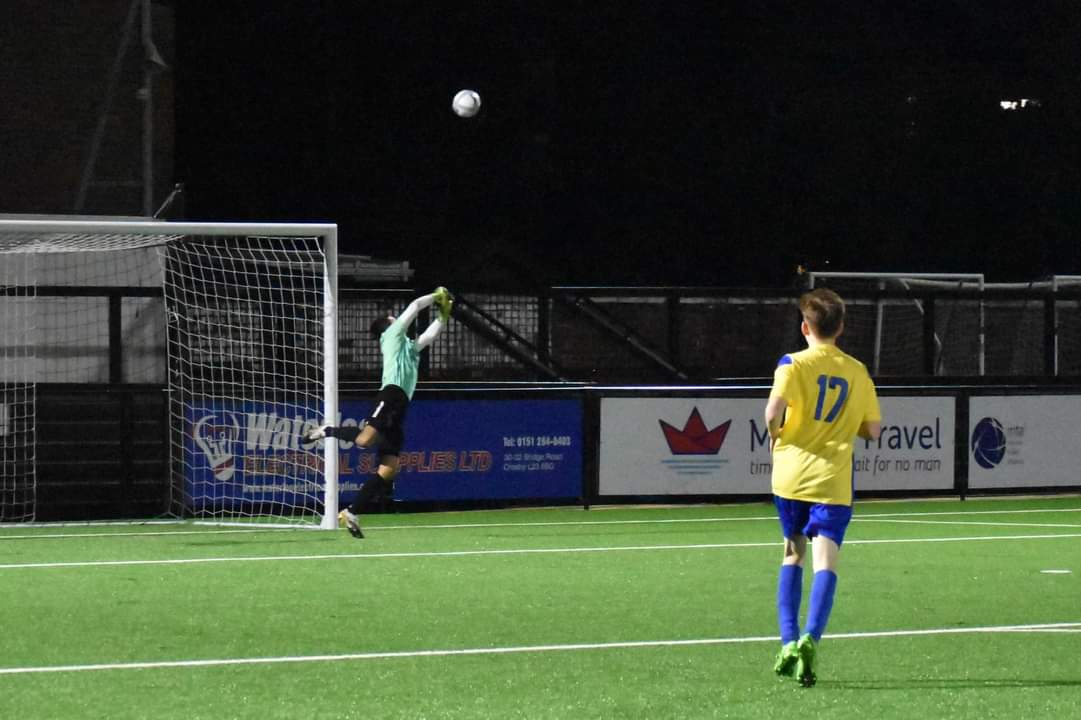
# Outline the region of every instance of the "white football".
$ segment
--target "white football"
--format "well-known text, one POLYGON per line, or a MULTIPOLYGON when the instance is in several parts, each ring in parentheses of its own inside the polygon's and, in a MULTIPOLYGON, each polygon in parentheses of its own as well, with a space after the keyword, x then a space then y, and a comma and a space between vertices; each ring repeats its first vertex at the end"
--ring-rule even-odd
POLYGON ((459 117, 473 117, 479 111, 481 104, 481 99, 478 93, 472 90, 465 89, 458 92, 454 97, 452 103, 452 109, 459 117))

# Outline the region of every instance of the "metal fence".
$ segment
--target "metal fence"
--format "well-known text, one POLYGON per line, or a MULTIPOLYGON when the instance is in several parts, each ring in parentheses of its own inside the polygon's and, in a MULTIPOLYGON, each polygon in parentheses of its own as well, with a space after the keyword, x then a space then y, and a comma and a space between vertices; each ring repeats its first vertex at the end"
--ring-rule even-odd
MULTIPOLYGON (((515 381, 562 380, 604 383, 675 383, 770 377, 780 355, 803 348, 797 303, 800 291, 702 288, 546 288, 535 294, 460 292, 453 319, 441 337, 422 356, 421 378, 444 381, 515 381)), ((846 290, 847 318, 839 346, 866 363, 875 378, 1081 378, 1081 287, 1063 289, 913 290, 846 290)), ((109 306, 97 322, 77 324, 78 335, 60 345, 55 358, 43 349, 45 368, 64 360, 65 368, 84 358, 97 359, 97 371, 48 376, 50 382, 159 382, 164 380, 164 330, 160 311, 152 312, 162 299, 141 288, 107 288, 108 298, 89 297, 107 291, 96 288, 65 288, 64 293, 109 306), (128 318, 128 304, 137 302, 141 313, 128 318)), ((381 375, 381 354, 368 329, 375 318, 402 310, 418 292, 405 289, 342 289, 339 298, 339 376, 342 381, 372 382, 381 375)), ((418 331, 431 319, 426 313, 417 322, 418 331)))
MULTIPOLYGON (((522 346, 561 379, 603 382, 673 382, 770 376, 780 355, 804 347, 799 331, 798 290, 786 291, 685 288, 551 288, 538 295, 462 293, 458 300, 463 312, 427 354, 425 377, 435 380, 544 380, 536 368, 520 360, 522 346), (498 342, 505 333, 518 337, 512 344, 498 342), (487 317, 491 331, 478 325, 477 317, 487 317), (465 306, 476 310, 467 324, 465 306)), ((1051 292, 1045 289, 945 290, 864 290, 846 292, 847 320, 839 346, 865 362, 875 376, 901 378, 952 377, 1068 377, 1081 375, 1081 294, 1075 288, 1051 292)), ((376 344, 368 337, 367 326, 379 313, 400 311, 413 295, 406 291, 343 291, 339 301, 342 380, 376 380, 381 361, 376 344)))

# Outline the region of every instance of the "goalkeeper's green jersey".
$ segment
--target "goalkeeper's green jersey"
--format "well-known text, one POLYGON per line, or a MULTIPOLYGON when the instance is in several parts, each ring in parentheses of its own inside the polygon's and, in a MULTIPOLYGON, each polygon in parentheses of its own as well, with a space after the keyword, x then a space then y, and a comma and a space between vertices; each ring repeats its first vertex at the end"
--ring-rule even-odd
POLYGON ((389 385, 399 386, 404 392, 411 400, 418 380, 419 354, 415 341, 406 334, 411 321, 403 317, 395 320, 383 333, 380 338, 380 348, 383 356, 382 389, 389 385))

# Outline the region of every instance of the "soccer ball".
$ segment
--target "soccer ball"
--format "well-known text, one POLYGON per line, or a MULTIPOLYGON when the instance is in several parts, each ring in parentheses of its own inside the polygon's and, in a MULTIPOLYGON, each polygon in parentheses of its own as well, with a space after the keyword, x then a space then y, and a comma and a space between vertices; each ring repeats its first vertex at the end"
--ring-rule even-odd
POLYGON ((472 117, 478 113, 481 105, 481 99, 478 93, 472 90, 465 89, 458 92, 454 97, 452 103, 452 109, 458 116, 467 118, 472 117))

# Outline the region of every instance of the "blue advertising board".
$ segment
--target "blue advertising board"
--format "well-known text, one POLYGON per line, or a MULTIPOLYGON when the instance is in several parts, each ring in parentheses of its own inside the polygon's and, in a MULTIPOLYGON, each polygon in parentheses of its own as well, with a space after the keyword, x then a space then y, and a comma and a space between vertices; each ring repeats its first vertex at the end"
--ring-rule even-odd
POLYGON ((184 456, 186 503, 195 512, 220 510, 230 512, 261 504, 274 503, 314 510, 323 499, 323 461, 319 450, 305 449, 298 439, 305 428, 314 424, 315 412, 306 408, 280 404, 213 400, 193 403, 188 408, 184 444, 184 456))
MULTIPOLYGON (((406 437, 401 458, 401 472, 395 483, 394 499, 406 501, 505 499, 553 499, 578 498, 582 492, 582 406, 578 399, 554 400, 415 400, 410 404, 406 426, 406 437)), ((355 489, 377 462, 376 453, 342 446, 341 483, 343 491, 355 489)), ((342 403, 342 415, 360 420, 367 415, 369 404, 347 401, 342 403)), ((353 497, 344 491, 345 499, 353 497)))
MULTIPOLYGON (((405 501, 422 501, 578 498, 582 491, 582 406, 578 399, 532 400, 417 400, 411 403, 406 424, 406 436, 394 498, 405 501)), ((212 508, 231 509, 247 504, 274 503, 312 507, 322 500, 322 444, 301 445, 299 438, 303 430, 321 421, 313 410, 266 403, 234 403, 215 401, 195 405, 189 410, 185 446, 186 487, 189 506, 198 511, 212 508)), ((341 501, 348 502, 378 463, 378 453, 339 441, 339 485, 341 501)), ((370 411, 369 401, 344 400, 336 424, 357 425, 370 411)))

